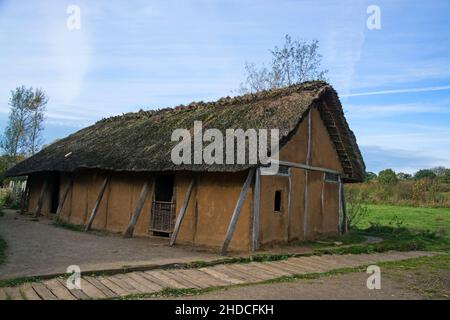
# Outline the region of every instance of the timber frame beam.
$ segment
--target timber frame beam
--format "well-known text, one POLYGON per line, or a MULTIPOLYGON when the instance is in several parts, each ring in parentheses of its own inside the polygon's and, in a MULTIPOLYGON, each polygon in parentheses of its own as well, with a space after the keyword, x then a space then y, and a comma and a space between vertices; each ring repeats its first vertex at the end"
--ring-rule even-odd
POLYGON ((86 231, 89 231, 91 229, 92 225, 97 213, 102 199, 107 186, 108 185, 110 180, 110 176, 108 175, 104 180, 104 181, 98 195, 95 205, 92 211, 89 219, 85 228, 86 231))
POLYGON ((173 233, 172 234, 170 242, 170 246, 173 246, 175 243, 185 215, 188 207, 191 196, 192 191, 195 184, 195 179, 192 179, 187 191, 185 197, 183 204, 177 217, 173 233))
POLYGON ((60 215, 64 206, 65 201, 69 192, 72 188, 74 180, 74 178, 75 177, 71 176, 69 182, 64 191, 62 196, 59 200, 58 209, 57 207, 56 215, 56 219, 60 219, 60 215))
POLYGON ((230 243, 236 227, 246 196, 252 180, 255 173, 255 168, 251 168, 248 173, 247 177, 242 188, 239 198, 237 202, 229 225, 227 231, 225 239, 221 250, 221 254, 224 255, 226 254, 228 247, 230 243))
POLYGON ((254 196, 253 203, 253 214, 252 237, 252 251, 255 251, 259 249, 259 239, 260 217, 260 178, 261 172, 260 174, 261 169, 260 168, 256 168, 255 177, 254 191, 253 198, 254 196))
POLYGON ((150 183, 146 181, 143 186, 141 192, 138 202, 131 217, 130 221, 126 230, 123 236, 125 238, 132 238, 133 236, 135 226, 142 211, 142 209, 145 203, 145 201, 149 192, 151 188, 150 183))
POLYGON ((49 185, 48 179, 46 179, 45 178, 44 183, 41 189, 40 196, 39 195, 37 206, 34 213, 34 217, 37 218, 41 213, 42 208, 45 195, 46 195, 49 185))

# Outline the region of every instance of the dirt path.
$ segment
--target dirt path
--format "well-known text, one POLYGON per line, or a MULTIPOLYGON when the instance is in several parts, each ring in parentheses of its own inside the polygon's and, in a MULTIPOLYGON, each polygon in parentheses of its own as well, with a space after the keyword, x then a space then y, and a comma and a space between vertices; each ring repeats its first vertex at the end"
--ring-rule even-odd
POLYGON ((195 296, 183 297, 183 299, 201 299, 224 300, 242 299, 242 297, 251 300, 302 300, 357 299, 381 299, 385 300, 396 299, 422 299, 427 297, 415 291, 411 290, 406 287, 403 282, 394 280, 388 277, 383 277, 381 290, 369 290, 366 285, 366 281, 368 276, 366 273, 352 273, 348 274, 329 276, 318 279, 310 280, 302 280, 286 283, 280 283, 261 285, 256 285, 237 288, 232 288, 201 295, 195 296))
POLYGON ((28 221, 23 218, 16 219, 17 215, 8 209, 5 216, 0 218, 0 233, 8 245, 6 253, 7 258, 5 263, 0 266, 0 279, 16 277, 60 273, 66 272, 66 268, 70 265, 79 265, 82 271, 87 270, 97 270, 117 268, 130 265, 137 265, 181 263, 199 260, 214 260, 221 257, 212 253, 191 250, 185 247, 168 247, 168 239, 148 238, 141 238, 125 239, 120 236, 107 235, 101 236, 93 234, 72 231, 39 222, 28 221))

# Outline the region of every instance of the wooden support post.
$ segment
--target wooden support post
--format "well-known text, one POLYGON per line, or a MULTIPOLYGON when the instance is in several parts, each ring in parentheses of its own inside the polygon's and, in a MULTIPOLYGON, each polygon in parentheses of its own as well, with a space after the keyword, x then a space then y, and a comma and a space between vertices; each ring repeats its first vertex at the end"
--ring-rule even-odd
POLYGON ((288 209, 287 216, 287 221, 288 219, 287 228, 287 241, 289 242, 291 238, 291 209, 292 189, 292 171, 290 167, 288 170, 289 174, 288 179, 288 198, 287 211, 288 209))
POLYGON ((344 184, 342 183, 341 182, 341 186, 342 190, 341 193, 342 201, 341 199, 342 203, 343 224, 343 234, 346 234, 348 231, 348 219, 347 215, 346 204, 344 188, 344 184))
MULTIPOLYGON (((303 226, 304 240, 307 240, 307 236, 308 210, 308 170, 305 170, 305 176, 304 197, 304 213, 303 226)), ((309 166, 311 165, 311 161, 312 139, 312 119, 311 117, 312 109, 310 109, 308 115, 308 137, 307 152, 306 165, 309 166)))
POLYGON ((237 222, 249 188, 252 180, 255 173, 255 168, 251 168, 245 181, 235 208, 230 222, 222 248, 221 253, 223 255, 225 255, 232 238, 234 232, 236 227, 237 222))
POLYGON ((135 226, 141 213, 143 207, 149 191, 150 187, 148 181, 146 181, 143 186, 138 202, 133 213, 128 226, 124 234, 124 238, 131 238, 133 235, 135 226))
POLYGON ((342 185, 341 178, 339 175, 338 180, 339 185, 338 200, 339 206, 338 211, 339 209, 338 216, 338 231, 339 235, 342 235, 342 219, 343 221, 342 212, 342 185))
POLYGON ((28 202, 29 184, 29 177, 27 177, 25 189, 22 193, 21 196, 20 210, 20 214, 24 214, 26 210, 25 211, 25 206, 26 208, 28 202))
POLYGON ((62 210, 66 199, 68 194, 71 189, 72 188, 74 179, 73 176, 71 176, 68 184, 65 189, 61 198, 60 199, 56 213, 56 219, 59 219, 62 210))
POLYGON ((258 250, 259 246, 259 239, 260 217, 260 168, 256 169, 254 189, 253 210, 253 215, 252 238, 252 251, 254 251, 258 250))
POLYGON ((172 234, 170 242, 170 246, 174 245, 181 226, 181 224, 184 218, 189 202, 193 187, 195 183, 195 180, 193 179, 190 184, 186 193, 184 201, 179 213, 177 217, 173 233, 172 234))
POLYGON ((107 176, 105 179, 101 188, 94 207, 92 211, 89 219, 87 224, 86 225, 85 230, 88 231, 90 230, 93 222, 97 213, 102 199, 107 186, 110 180, 110 176, 107 176))
POLYGON ((41 213, 44 197, 47 191, 49 183, 47 179, 45 178, 43 185, 41 189, 40 196, 39 195, 37 206, 35 210, 34 217, 37 218, 41 213))

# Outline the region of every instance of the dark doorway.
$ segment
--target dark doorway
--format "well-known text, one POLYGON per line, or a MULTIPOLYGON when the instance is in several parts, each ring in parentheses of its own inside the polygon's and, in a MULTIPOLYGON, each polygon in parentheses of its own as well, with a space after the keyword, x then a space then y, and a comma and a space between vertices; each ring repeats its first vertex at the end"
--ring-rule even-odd
POLYGON ((174 193, 175 179, 173 175, 162 175, 155 178, 155 187, 153 203, 152 202, 151 222, 150 229, 155 236, 163 236, 168 237, 172 233, 175 222, 175 204, 174 193))
POLYGON ((50 213, 56 213, 59 204, 60 188, 60 176, 59 172, 57 172, 50 175, 50 194, 51 198, 50 207, 50 213))
POLYGON ((156 178, 155 185, 155 201, 170 202, 172 201, 174 188, 174 176, 172 175, 162 175, 164 176, 159 176, 156 178))

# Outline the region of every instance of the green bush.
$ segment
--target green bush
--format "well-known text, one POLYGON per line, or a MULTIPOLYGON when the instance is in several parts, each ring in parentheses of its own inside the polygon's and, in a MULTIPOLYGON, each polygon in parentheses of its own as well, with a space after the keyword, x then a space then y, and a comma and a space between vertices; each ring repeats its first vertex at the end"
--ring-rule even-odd
POLYGON ((385 185, 393 185, 397 184, 398 180, 396 173, 391 169, 386 169, 379 172, 378 179, 379 182, 385 185))
POLYGON ((0 209, 8 206, 11 205, 12 201, 12 194, 11 190, 7 189, 0 189, 0 209))

